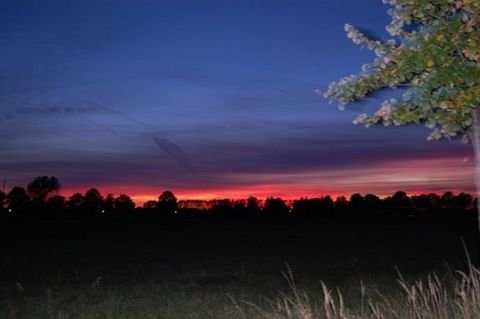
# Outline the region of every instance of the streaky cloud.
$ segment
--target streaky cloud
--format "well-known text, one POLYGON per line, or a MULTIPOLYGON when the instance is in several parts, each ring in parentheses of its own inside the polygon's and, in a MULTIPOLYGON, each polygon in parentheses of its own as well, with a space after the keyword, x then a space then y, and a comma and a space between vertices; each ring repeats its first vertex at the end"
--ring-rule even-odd
POLYGON ((171 157, 176 160, 179 164, 190 172, 195 172, 190 162, 185 154, 180 147, 171 141, 167 139, 154 135, 152 137, 155 143, 166 153, 171 157))
POLYGON ((82 114, 87 113, 93 111, 93 109, 88 107, 81 106, 77 107, 69 106, 48 106, 46 107, 21 107, 11 112, 7 112, 0 116, 0 121, 4 121, 11 120, 19 118, 23 118, 26 116, 42 116, 59 115, 82 114))
MULTIPOLYGON (((164 137, 160 137, 158 132, 156 133, 152 133, 152 138, 156 145, 161 149, 168 155, 189 172, 193 172, 194 170, 189 160, 181 148, 170 140, 164 137)), ((103 104, 96 102, 90 101, 91 104, 101 109, 121 117, 125 119, 130 122, 147 129, 152 130, 153 128, 149 125, 131 116, 130 116, 103 104)), ((100 125, 103 127, 116 135, 120 135, 120 133, 103 125, 100 125)), ((93 123, 99 126, 99 123, 93 123)))

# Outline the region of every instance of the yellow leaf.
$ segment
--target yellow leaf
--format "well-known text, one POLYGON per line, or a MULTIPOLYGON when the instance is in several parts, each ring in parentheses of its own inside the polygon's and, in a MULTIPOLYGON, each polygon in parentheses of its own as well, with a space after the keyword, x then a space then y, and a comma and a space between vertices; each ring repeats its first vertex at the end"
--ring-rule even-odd
POLYGON ((427 61, 427 67, 431 67, 435 64, 434 63, 433 59, 431 59, 427 61))

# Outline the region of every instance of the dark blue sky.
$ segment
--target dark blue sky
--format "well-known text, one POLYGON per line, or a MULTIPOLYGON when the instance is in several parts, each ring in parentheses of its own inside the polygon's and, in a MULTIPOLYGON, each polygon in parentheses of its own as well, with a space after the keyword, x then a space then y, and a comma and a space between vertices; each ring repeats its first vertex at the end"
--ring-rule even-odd
POLYGON ((341 77, 359 71, 362 64, 372 59, 372 53, 353 44, 346 37, 342 27, 348 22, 386 40, 387 8, 380 0, 302 0, 136 1, 65 0, 11 1, 1 0, 0 8, 0 177, 8 180, 8 186, 24 185, 37 175, 55 175, 61 180, 66 195, 95 186, 103 192, 126 192, 141 201, 169 188, 181 197, 242 197, 247 195, 296 197, 301 195, 344 194, 373 192, 384 195, 400 189, 410 192, 429 190, 441 192, 447 189, 472 191, 473 187, 470 146, 454 142, 426 142, 427 130, 420 127, 367 129, 350 124, 358 112, 372 109, 382 101, 378 95, 343 112, 314 92, 341 77))

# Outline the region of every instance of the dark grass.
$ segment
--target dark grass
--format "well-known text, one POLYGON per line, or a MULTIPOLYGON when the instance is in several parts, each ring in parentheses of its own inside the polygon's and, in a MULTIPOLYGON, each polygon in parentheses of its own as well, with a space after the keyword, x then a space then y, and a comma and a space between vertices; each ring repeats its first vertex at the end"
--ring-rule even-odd
POLYGON ((98 317, 135 317, 182 318, 233 317, 234 306, 230 299, 246 301, 261 305, 289 288, 283 274, 289 266, 294 275, 296 284, 314 297, 321 294, 319 283, 323 281, 330 287, 339 287, 346 298, 357 293, 361 281, 373 287, 381 287, 384 294, 394 290, 398 277, 397 268, 407 280, 422 278, 433 271, 442 276, 450 269, 467 270, 464 242, 472 258, 476 260, 476 225, 474 219, 426 220, 409 219, 382 221, 332 221, 328 222, 292 220, 275 221, 261 220, 240 221, 210 218, 185 218, 171 221, 138 220, 72 221, 36 221, 2 220, 0 227, 0 307, 2 317, 21 318, 36 317, 55 318, 80 317, 84 314, 103 314, 98 317))

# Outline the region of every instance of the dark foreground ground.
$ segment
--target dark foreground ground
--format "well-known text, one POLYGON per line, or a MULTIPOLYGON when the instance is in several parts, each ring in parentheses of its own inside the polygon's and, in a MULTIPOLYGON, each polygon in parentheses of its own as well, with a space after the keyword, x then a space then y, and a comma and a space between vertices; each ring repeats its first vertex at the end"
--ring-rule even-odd
POLYGON ((393 287, 398 277, 397 269, 407 278, 420 278, 431 272, 445 274, 448 268, 466 270, 466 255, 462 240, 468 248, 472 259, 476 260, 476 220, 453 220, 421 221, 413 219, 380 222, 354 221, 240 221, 190 218, 170 221, 135 220, 97 221, 34 221, 2 220, 0 226, 0 317, 24 317, 67 318, 96 316, 113 318, 141 313, 140 317, 164 318, 229 317, 226 307, 232 299, 262 304, 264 298, 275 298, 278 292, 290 289, 283 275, 290 267, 297 286, 316 294, 321 280, 331 287, 339 287, 345 290, 360 286, 361 282, 380 287, 393 287), (106 306, 109 310, 107 314, 98 315, 106 306))

